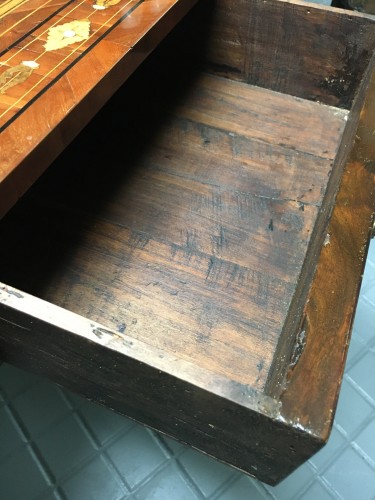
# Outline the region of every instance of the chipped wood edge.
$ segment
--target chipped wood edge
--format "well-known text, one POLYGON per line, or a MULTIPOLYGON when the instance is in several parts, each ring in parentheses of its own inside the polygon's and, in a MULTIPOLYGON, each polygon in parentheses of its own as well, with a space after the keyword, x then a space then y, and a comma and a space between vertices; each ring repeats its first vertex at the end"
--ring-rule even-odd
POLYGON ((280 399, 282 406, 282 414, 287 422, 296 427, 307 430, 325 441, 328 439, 332 426, 344 369, 359 292, 374 220, 375 208, 375 143, 372 132, 375 128, 375 56, 373 56, 371 79, 364 105, 361 112, 354 145, 346 164, 333 211, 331 216, 313 280, 302 315, 304 338, 296 360, 290 364, 280 399))
POLYGON ((0 284, 0 357, 5 361, 43 376, 95 402, 99 403, 174 438, 269 484, 277 484, 324 444, 304 430, 293 428, 281 415, 279 402, 247 387, 226 379, 127 336, 11 287, 0 284))
MULTIPOLYGON (((163 371, 174 377, 179 378, 202 389, 209 391, 220 397, 227 398, 238 404, 250 409, 264 414, 275 419, 279 413, 280 404, 272 398, 256 390, 249 386, 234 382, 227 378, 182 359, 178 355, 174 356, 170 353, 149 345, 124 333, 117 332, 98 323, 65 309, 0 282, 0 304, 30 318, 30 327, 14 323, 14 327, 28 331, 32 336, 33 328, 33 320, 39 320, 53 328, 61 329, 81 339, 82 343, 89 342, 96 344, 98 348, 104 347, 148 365, 157 371, 163 371)), ((0 320, 11 322, 3 310, 0 314, 0 320)))

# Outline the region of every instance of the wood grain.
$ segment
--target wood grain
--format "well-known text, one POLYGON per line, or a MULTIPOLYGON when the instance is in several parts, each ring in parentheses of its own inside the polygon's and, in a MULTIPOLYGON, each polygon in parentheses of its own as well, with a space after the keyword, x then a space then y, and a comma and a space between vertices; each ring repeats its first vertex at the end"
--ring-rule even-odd
POLYGON ((375 213, 375 146, 373 137, 375 110, 375 72, 373 69, 365 103, 362 109, 353 147, 347 163, 327 232, 326 244, 322 246, 316 272, 303 314, 305 337, 304 345, 299 354, 299 359, 295 366, 291 366, 281 399, 286 417, 295 422, 293 415, 299 415, 299 424, 327 440, 332 425, 349 342, 358 295, 375 213))
POLYGON ((239 384, 187 362, 178 355, 158 350, 123 333, 109 330, 101 325, 6 286, 0 285, 0 354, 4 360, 48 377, 59 384, 83 395, 87 398, 131 417, 170 436, 178 436, 179 440, 202 450, 218 459, 227 462, 273 485, 297 466, 302 457, 308 458, 312 451, 319 449, 319 443, 311 442, 311 437, 286 425, 278 416, 278 403, 246 385, 239 384), (287 452, 291 447, 295 453, 287 452))
POLYGON ((210 29, 203 27, 207 61, 217 73, 231 78, 311 100, 315 100, 347 109, 350 108, 361 81, 362 75, 368 64, 375 46, 375 35, 372 19, 355 12, 342 12, 321 5, 318 9, 297 0, 292 2, 275 0, 213 0, 210 5, 202 5, 202 16, 210 29))
POLYGON ((57 176, 34 190, 1 225, 2 235, 9 243, 1 252, 2 280, 116 330, 124 324, 129 335, 217 374, 259 389, 263 387, 304 260, 336 150, 345 124, 346 112, 199 72, 175 93, 176 73, 147 91, 148 76, 143 71, 144 84, 138 77, 106 113, 95 120, 80 142, 66 152, 56 166, 57 176), (124 122, 122 107, 130 112, 129 102, 136 87, 142 89, 144 112, 137 109, 124 122), (244 161, 245 156, 235 144, 241 144, 244 150, 262 151, 260 158, 244 161), (265 188, 272 170, 274 189, 268 196, 265 188), (96 182, 106 161, 108 179, 96 182), (111 142, 112 167, 107 160, 107 149, 102 146, 111 142), (16 234, 15 228, 32 226, 32 232, 16 234), (306 131, 292 144, 296 129, 306 131), (8 264, 15 258, 20 263, 15 269, 8 264), (32 258, 36 274, 26 263, 32 258), (30 213, 35 221, 32 225, 27 221, 30 213), (288 184, 288 197, 281 191, 288 184), (302 197, 310 193, 310 202, 302 197), (23 253, 27 249, 27 262, 23 253))
MULTIPOLYGON (((274 485, 324 445, 331 428, 374 211, 374 77, 364 106, 374 60, 365 70, 374 48, 371 18, 293 2, 218 0, 217 4, 203 1, 153 54, 0 223, 0 278, 8 284, 0 286, 0 358, 42 374, 100 403, 158 429, 274 485), (316 99, 351 110, 319 104, 316 99), (300 45, 291 35, 296 27, 300 45)), ((177 15, 172 7, 155 27, 139 36, 139 41, 123 60, 123 47, 139 28, 130 25, 102 41, 85 56, 86 65, 94 70, 81 76, 79 62, 56 85, 64 91, 56 97, 57 109, 68 117, 2 184, 0 202, 32 183, 59 149, 63 149, 92 114, 175 24, 177 15), (110 60, 119 62, 81 102, 78 113, 70 109, 71 98, 84 95, 110 60)), ((143 20, 152 25, 151 2, 144 2, 143 20)), ((3 144, 17 150, 17 137, 7 136, 3 144)), ((42 117, 30 115, 33 124, 42 127, 42 117)), ((180 16, 192 4, 178 3, 180 16)))

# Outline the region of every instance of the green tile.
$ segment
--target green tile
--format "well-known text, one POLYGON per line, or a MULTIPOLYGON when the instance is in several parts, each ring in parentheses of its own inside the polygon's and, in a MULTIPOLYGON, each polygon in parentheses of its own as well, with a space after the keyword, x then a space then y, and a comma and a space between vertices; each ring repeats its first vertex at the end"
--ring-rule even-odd
POLYGON ((301 495, 303 489, 305 489, 308 484, 313 481, 314 477, 314 473, 308 462, 302 465, 288 477, 275 487, 266 486, 270 493, 274 495, 278 500, 290 500, 298 495, 301 495))
POLYGON ((375 492, 375 470, 370 467, 363 458, 362 458, 349 446, 332 464, 324 474, 324 478, 337 492, 342 498, 350 500, 372 500, 375 492))
POLYGON ((355 317, 353 328, 353 337, 356 336, 362 340, 366 344, 374 341, 374 333, 373 329, 371 325, 375 324, 375 307, 367 301, 361 296, 358 302, 355 317))
MULTIPOLYGON (((0 462, 16 451, 17 449, 22 447, 25 443, 22 436, 19 431, 18 428, 13 419, 10 412, 6 406, 0 407, 0 462)), ((1 462, 0 465, 1 468, 1 462)))
POLYGON ((61 486, 68 500, 81 500, 85 499, 96 500, 117 500, 123 497, 127 490, 121 484, 117 476, 107 465, 101 457, 97 457, 88 464, 87 464, 72 477, 61 486))
POLYGON ((232 484, 222 493, 217 496, 215 496, 215 500, 239 500, 243 499, 260 500, 271 499, 273 496, 264 489, 262 492, 262 487, 259 488, 255 485, 256 481, 244 476, 239 474, 239 478, 232 484))
POLYGON ((164 469, 160 471, 138 491, 135 496, 135 500, 201 500, 201 496, 196 494, 180 473, 175 464, 172 463, 164 469))
POLYGON ((135 423, 129 419, 101 406, 86 401, 79 409, 79 414, 82 415, 85 421, 95 436, 100 445, 103 445, 117 434, 126 432, 136 425, 135 423))
POLYGON ((81 465, 83 461, 88 459, 95 453, 95 449, 86 434, 76 420, 72 414, 62 421, 60 421, 48 431, 36 439, 36 443, 44 459, 48 464, 56 479, 59 480, 69 474, 73 473, 75 469, 81 465))
POLYGON ((350 366, 357 359, 361 352, 365 350, 366 349, 366 345, 364 341, 358 336, 353 336, 351 339, 348 352, 347 359, 347 366, 350 366))
POLYGON ((232 478, 235 473, 233 469, 203 454, 193 450, 189 449, 179 457, 179 461, 192 479, 205 496, 209 496, 216 492, 231 476, 232 478))
POLYGON ((181 443, 174 439, 167 437, 163 435, 158 435, 158 437, 163 443, 167 450, 168 455, 171 456, 176 456, 178 455, 187 449, 187 445, 181 443))
POLYGON ((133 429, 118 440, 106 450, 108 455, 122 476, 132 489, 158 468, 166 461, 166 457, 159 446, 152 437, 149 431, 139 425, 133 429))
POLYGON ((373 410, 371 405, 366 401, 350 383, 344 378, 338 404, 335 420, 336 425, 338 425, 342 431, 349 439, 360 428, 361 424, 369 418, 373 410))
POLYGON ((374 286, 375 286, 375 268, 373 264, 371 259, 370 258, 367 262, 366 270, 369 272, 364 273, 361 288, 362 295, 367 295, 368 291, 374 286))
MULTIPOLYGON (((371 283, 369 283, 368 289, 364 292, 364 296, 365 300, 369 302, 372 306, 373 307, 375 307, 375 275, 374 275, 371 283)), ((375 314, 375 312, 373 315, 374 318, 375 314)))
POLYGON ((13 404, 16 410, 22 417, 23 422, 29 432, 34 438, 47 429, 57 421, 65 416, 71 411, 65 402, 58 387, 51 383, 44 381, 34 386, 13 400, 13 404))
POLYGON ((82 406, 86 404, 92 404, 91 402, 81 396, 74 393, 65 389, 63 391, 66 397, 73 409, 78 409, 82 406))
MULTIPOLYGON (((362 431, 355 440, 356 444, 372 462, 375 465, 375 417, 362 431)), ((374 497, 375 495, 375 470, 374 472, 374 497)))
POLYGON ((304 493, 302 498, 300 499, 307 500, 333 500, 336 498, 330 493, 329 493, 327 489, 323 486, 321 482, 317 479, 308 490, 304 493))
POLYGON ((347 441, 338 430, 334 427, 332 431, 327 444, 316 454, 311 458, 309 462, 316 468, 318 472, 322 471, 328 464, 338 456, 348 444, 347 441))
POLYGON ((350 369, 348 374, 351 379, 362 389, 373 402, 375 402, 375 356, 370 350, 350 369))
POLYGON ((28 447, 24 448, 12 454, 11 457, 1 464, 0 471, 0 498, 6 500, 30 500, 43 493, 48 488, 48 484, 36 460, 35 460, 28 447))
POLYGON ((36 500, 64 500, 58 492, 54 487, 51 487, 46 493, 41 496, 38 496, 36 500))
POLYGON ((35 375, 19 369, 11 365, 3 362, 0 366, 0 389, 9 397, 13 397, 29 388, 36 383, 40 381, 40 378, 35 375))

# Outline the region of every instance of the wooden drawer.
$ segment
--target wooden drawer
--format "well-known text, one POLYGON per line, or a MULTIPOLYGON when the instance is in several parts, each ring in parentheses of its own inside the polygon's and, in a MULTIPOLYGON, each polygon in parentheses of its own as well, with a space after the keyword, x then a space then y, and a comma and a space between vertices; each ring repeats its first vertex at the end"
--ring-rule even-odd
POLYGON ((269 483, 276 484, 323 446, 331 430, 375 208, 375 122, 374 20, 366 16, 302 3, 268 0, 201 1, 136 72, 0 223, 0 356, 4 360, 42 374, 76 392, 184 442, 269 483))

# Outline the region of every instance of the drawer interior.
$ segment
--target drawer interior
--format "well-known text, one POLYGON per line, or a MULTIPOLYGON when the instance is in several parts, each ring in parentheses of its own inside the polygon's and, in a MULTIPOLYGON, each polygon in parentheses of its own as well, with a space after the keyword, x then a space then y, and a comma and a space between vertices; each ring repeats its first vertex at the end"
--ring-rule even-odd
MULTIPOLYGON (((343 363, 341 355, 323 405, 314 405, 315 429, 304 428, 300 421, 311 423, 305 400, 300 403, 301 415, 282 415, 280 397, 287 371, 296 365, 306 342, 300 326, 320 252, 330 242, 326 230, 354 136, 367 85, 375 43, 373 21, 365 16, 279 0, 202 1, 133 75, 59 158, 0 222, 0 281, 85 318, 84 322, 62 315, 49 324, 39 302, 37 345, 29 357, 26 343, 33 344, 33 306, 2 318, 5 333, 0 333, 0 353, 5 359, 49 374, 57 381, 274 484, 321 447, 331 424, 343 363), (132 358, 132 340, 139 351, 132 358), (101 342, 106 335, 115 341, 101 342)), ((360 278, 359 266, 353 273, 353 294, 360 278)), ((325 374, 318 374, 315 390, 319 392, 325 374)), ((6 310, 8 295, 0 304, 6 310)))
POLYGON ((250 85, 199 70, 189 72, 187 80, 184 68, 151 81, 153 64, 148 65, 113 100, 1 223, 1 240, 7 242, 0 251, 2 281, 100 323, 109 328, 176 355, 210 371, 258 389, 263 389, 298 281, 346 122, 348 111, 250 85), (143 103, 130 104, 136 95, 143 103))

